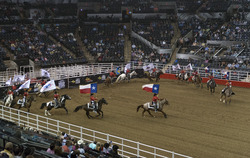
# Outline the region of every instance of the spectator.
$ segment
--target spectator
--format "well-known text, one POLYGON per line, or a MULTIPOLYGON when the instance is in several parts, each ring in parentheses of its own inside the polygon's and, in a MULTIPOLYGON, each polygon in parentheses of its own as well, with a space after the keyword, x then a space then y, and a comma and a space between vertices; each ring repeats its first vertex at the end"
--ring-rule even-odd
POLYGON ((67 140, 65 145, 63 146, 62 147, 62 151, 67 153, 71 153, 70 152, 69 146, 71 145, 71 141, 67 140))
POLYGON ((111 151, 108 153, 113 156, 111 157, 113 158, 119 158, 120 157, 118 153, 118 151, 119 147, 117 145, 113 145, 113 147, 111 151))
POLYGON ((26 158, 26 156, 31 155, 33 155, 35 151, 35 148, 31 147, 26 147, 26 149, 24 151, 22 156, 24 157, 22 158, 26 158))
POLYGON ((89 147, 93 150, 97 149, 96 148, 96 146, 97 142, 95 141, 91 143, 90 142, 89 147))
POLYGON ((21 145, 19 145, 15 147, 13 151, 14 154, 14 158, 22 158, 22 156, 21 156, 23 152, 23 146, 21 145))
POLYGON ((54 155, 55 153, 54 149, 55 151, 55 143, 51 143, 49 149, 48 147, 47 152, 54 155))
POLYGON ((11 142, 7 142, 3 151, 1 152, 0 153, 3 154, 4 153, 8 155, 9 157, 10 158, 14 158, 13 153, 12 155, 13 149, 13 144, 11 142))

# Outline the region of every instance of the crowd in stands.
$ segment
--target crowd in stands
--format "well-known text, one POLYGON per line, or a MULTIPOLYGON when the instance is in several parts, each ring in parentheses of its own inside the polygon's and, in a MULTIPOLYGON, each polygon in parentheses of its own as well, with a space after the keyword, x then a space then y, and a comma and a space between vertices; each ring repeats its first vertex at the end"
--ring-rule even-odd
POLYGON ((124 61, 124 47, 125 37, 124 39, 125 34, 125 30, 124 25, 117 24, 99 23, 98 24, 84 25, 80 28, 82 29, 81 38, 84 44, 88 50, 91 54, 93 56, 97 59, 98 62, 116 62, 120 61, 120 62, 124 61))
POLYGON ((77 28, 77 24, 73 23, 71 24, 62 25, 58 24, 42 25, 41 25, 47 33, 53 37, 58 41, 61 43, 72 52, 75 54, 78 59, 81 58, 85 58, 83 53, 84 52, 80 51, 79 45, 77 43, 74 33, 76 32, 77 28))
POLYGON ((6 66, 4 63, 4 59, 6 58, 6 53, 4 49, 0 46, 0 71, 5 71, 7 67, 6 66))
POLYGON ((142 42, 137 39, 132 37, 131 42, 131 48, 132 46, 131 53, 131 59, 132 61, 136 61, 155 62, 159 62, 164 63, 166 64, 169 60, 169 54, 160 54, 156 52, 158 51, 151 48, 142 42))
POLYGON ((76 3, 72 4, 74 3, 69 3, 65 4, 61 3, 63 4, 58 4, 52 5, 51 3, 50 7, 51 11, 55 14, 56 17, 65 16, 77 16, 77 9, 78 11, 77 5, 76 3))
POLYGON ((95 141, 91 142, 85 141, 82 139, 76 139, 69 135, 64 132, 58 132, 57 136, 52 135, 36 130, 31 127, 20 127, 13 123, 4 120, 0 120, 1 129, 0 132, 0 139, 4 142, 0 147, 0 158, 14 158, 12 157, 20 158, 57 158, 61 157, 70 158, 91 158, 95 157, 104 158, 119 158, 121 157, 118 152, 119 148, 118 146, 112 143, 112 141, 106 143, 102 143, 95 141))
POLYGON ((43 65, 53 65, 60 64, 73 63, 78 62, 78 60, 74 60, 72 56, 64 51, 61 47, 61 42, 55 43, 49 38, 48 38, 46 33, 42 31, 41 31, 36 27, 32 25, 15 25, 13 26, 5 26, 1 27, 1 32, 0 36, 4 45, 15 55, 16 59, 24 58, 27 57, 33 60, 38 64, 43 65))
POLYGON ((133 21, 133 24, 132 28, 134 32, 135 32, 149 41, 157 46, 161 47, 162 48, 171 48, 171 39, 173 38, 174 34, 174 29, 170 22, 166 20, 151 20, 153 19, 147 20, 149 19, 145 20, 146 19, 140 20, 138 19, 133 21))

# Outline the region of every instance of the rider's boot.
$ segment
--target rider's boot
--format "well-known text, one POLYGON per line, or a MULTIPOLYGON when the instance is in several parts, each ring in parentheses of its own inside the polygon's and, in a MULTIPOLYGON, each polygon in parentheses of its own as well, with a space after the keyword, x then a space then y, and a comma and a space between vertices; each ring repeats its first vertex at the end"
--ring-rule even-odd
POLYGON ((94 104, 93 106, 93 112, 97 113, 96 110, 96 108, 94 104))

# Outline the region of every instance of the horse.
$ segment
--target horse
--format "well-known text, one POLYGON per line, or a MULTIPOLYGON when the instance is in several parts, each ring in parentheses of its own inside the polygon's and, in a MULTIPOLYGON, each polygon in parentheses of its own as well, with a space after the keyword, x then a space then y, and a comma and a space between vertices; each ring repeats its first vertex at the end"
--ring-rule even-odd
POLYGON ((184 73, 186 74, 180 73, 178 74, 176 74, 176 76, 177 80, 186 81, 187 82, 188 81, 190 76, 189 73, 184 73))
MULTIPOLYGON (((75 112, 79 111, 80 109, 84 109, 86 112, 86 114, 89 119, 94 117, 92 116, 91 116, 89 112, 93 112, 94 110, 93 108, 89 108, 90 103, 86 103, 88 104, 81 105, 76 107, 74 111, 75 112)), ((96 117, 100 116, 100 112, 101 114, 102 119, 103 117, 102 105, 105 104, 107 105, 108 104, 106 100, 103 98, 99 100, 96 105, 97 107, 96 111, 98 114, 96 117)))
POLYGON ((212 78, 211 80, 207 82, 207 90, 211 89, 210 90, 211 94, 215 92, 216 83, 214 79, 212 78))
MULTIPOLYGON (((27 108, 28 110, 28 112, 30 112, 30 108, 32 104, 33 101, 37 101, 36 100, 33 96, 29 96, 31 97, 28 97, 26 103, 25 103, 23 108, 27 108)), ((19 99, 16 104, 18 105, 18 109, 21 109, 22 108, 21 104, 22 106, 22 99, 19 99)))
POLYGON ((196 75, 192 77, 192 82, 197 86, 195 87, 199 87, 203 88, 202 79, 200 75, 196 75))
MULTIPOLYGON (((161 71, 157 72, 155 78, 157 83, 160 79, 160 75, 161 75, 164 73, 160 70, 161 71)), ((147 78, 150 79, 148 80, 152 82, 154 80, 152 78, 154 77, 149 74, 151 73, 145 73, 147 78)))
POLYGON ((6 106, 11 107, 13 100, 14 96, 13 98, 13 94, 8 94, 10 95, 6 96, 6 98, 4 102, 4 106, 6 106))
MULTIPOLYGON (((61 97, 59 101, 61 105, 56 109, 62 108, 65 109, 65 110, 68 115, 68 111, 65 104, 66 102, 66 100, 71 100, 71 97, 66 94, 65 95, 61 95, 61 97)), ((50 110, 54 108, 55 106, 55 105, 54 101, 49 101, 51 102, 43 103, 42 104, 40 108, 41 109, 42 109, 46 106, 47 107, 45 111, 45 115, 46 117, 48 112, 48 115, 51 115, 50 112, 50 110)))
POLYGON ((132 71, 132 72, 127 74, 127 75, 129 82, 131 78, 132 80, 133 76, 136 76, 137 75, 136 71, 132 71))
POLYGON ((231 102, 231 96, 236 94, 232 91, 232 87, 231 84, 228 88, 224 88, 221 93, 220 101, 224 101, 222 102, 227 104, 227 99, 229 99, 229 105, 231 102), (224 98, 224 99, 221 98, 225 97, 224 98))
POLYGON ((116 83, 120 83, 118 82, 123 81, 128 80, 128 79, 125 73, 123 73, 120 75, 119 76, 116 80, 116 83))
POLYGON ((105 85, 109 87, 109 86, 112 82, 112 78, 111 77, 107 77, 105 81, 104 82, 105 85))
MULTIPOLYGON (((39 83, 38 82, 34 85, 34 89, 37 89, 38 91, 37 93, 36 91, 36 96, 37 94, 40 98, 43 93, 45 97, 46 97, 50 94, 48 93, 52 91, 44 92, 40 92, 40 91, 43 86, 39 83)), ((58 91, 60 89, 57 85, 56 88, 58 91)))
MULTIPOLYGON (((141 107, 142 108, 145 110, 142 112, 142 116, 144 117, 144 113, 147 111, 152 117, 156 117, 152 115, 150 111, 152 110, 153 111, 156 109, 151 107, 150 107, 152 103, 150 102, 148 102, 142 105, 139 105, 137 108, 137 113, 141 107)), ((165 118, 167 118, 167 114, 164 112, 163 111, 163 107, 165 104, 168 105, 169 105, 169 104, 166 98, 162 98, 164 99, 160 99, 158 104, 157 106, 157 110, 161 112, 163 113, 161 114, 163 114, 165 118)))

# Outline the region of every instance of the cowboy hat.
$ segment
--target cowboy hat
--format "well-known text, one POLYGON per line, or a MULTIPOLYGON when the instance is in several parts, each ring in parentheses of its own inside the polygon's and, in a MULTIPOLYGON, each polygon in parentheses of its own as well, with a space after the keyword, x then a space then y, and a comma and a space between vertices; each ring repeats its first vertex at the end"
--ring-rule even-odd
POLYGON ((83 139, 79 139, 81 140, 78 140, 77 144, 80 145, 84 143, 83 139))

